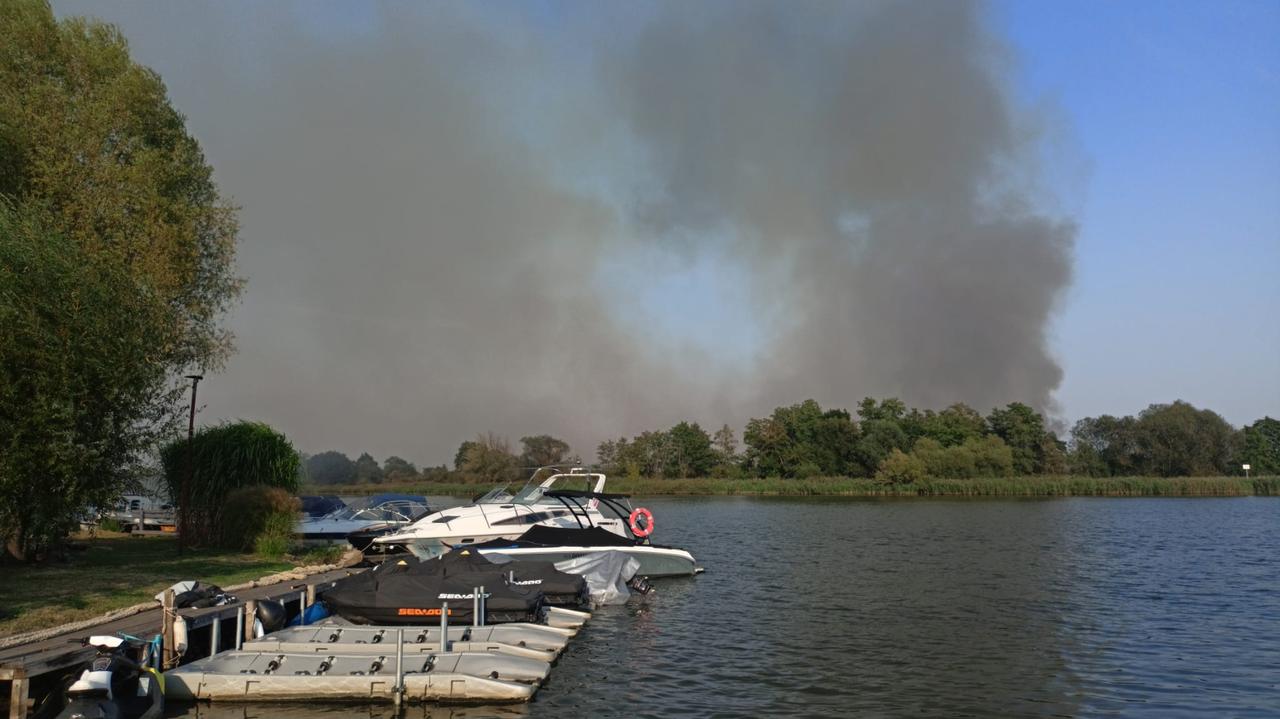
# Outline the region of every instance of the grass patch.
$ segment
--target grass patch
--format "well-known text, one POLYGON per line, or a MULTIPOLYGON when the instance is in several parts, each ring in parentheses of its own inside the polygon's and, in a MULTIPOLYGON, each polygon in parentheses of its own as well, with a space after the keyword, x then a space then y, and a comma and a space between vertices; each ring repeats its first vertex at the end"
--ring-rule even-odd
POLYGON ((40 629, 80 620, 145 601, 177 581, 195 579, 223 586, 233 585, 293 567, 295 562, 282 559, 270 559, 224 550, 188 550, 183 557, 178 557, 176 537, 137 537, 99 532, 97 537, 77 539, 89 548, 71 553, 70 561, 28 565, 18 564, 0 565, 0 636, 40 629))
MULTIPOLYGON (((800 479, 770 478, 729 479, 706 478, 684 479, 663 479, 611 477, 606 490, 642 497, 663 496, 811 496, 914 497, 968 496, 973 497, 1090 496, 1280 496, 1280 476, 1256 477, 1117 477, 1101 478, 1078 476, 1025 476, 963 479, 927 479, 909 484, 887 485, 868 478, 831 477, 800 479)), ((472 497, 486 490, 483 484, 417 483, 398 485, 363 485, 310 487, 303 491, 326 494, 355 495, 388 492, 472 497)))

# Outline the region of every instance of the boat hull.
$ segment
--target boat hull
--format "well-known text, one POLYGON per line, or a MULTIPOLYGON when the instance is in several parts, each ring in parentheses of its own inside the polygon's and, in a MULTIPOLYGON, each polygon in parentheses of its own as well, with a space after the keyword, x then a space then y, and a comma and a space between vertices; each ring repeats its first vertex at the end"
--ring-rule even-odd
POLYGON ((529 560, 558 562, 607 551, 619 551, 636 559, 641 565, 636 575, 647 577, 691 576, 696 573, 696 564, 692 555, 686 551, 674 548, 645 546, 626 547, 622 546, 582 547, 540 547, 480 548, 476 550, 484 554, 501 554, 517 560, 529 560))

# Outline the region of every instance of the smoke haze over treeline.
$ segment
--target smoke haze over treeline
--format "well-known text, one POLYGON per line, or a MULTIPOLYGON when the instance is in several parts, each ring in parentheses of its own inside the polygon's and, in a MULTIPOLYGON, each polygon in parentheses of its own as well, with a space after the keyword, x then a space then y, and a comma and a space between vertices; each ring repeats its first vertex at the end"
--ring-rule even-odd
POLYGON ((58 2, 59 14, 90 14, 120 24, 138 60, 159 71, 214 165, 221 188, 242 206, 241 272, 250 282, 242 304, 229 319, 240 353, 201 389, 208 407, 202 418, 245 417, 270 421, 306 450, 363 448, 431 463, 448 462, 461 441, 481 432, 561 435, 588 459, 599 440, 686 420, 742 426, 746 419, 812 396, 824 405, 852 407, 863 396, 896 396, 921 407, 966 402, 982 411, 1017 399, 1052 413, 1062 371, 1048 349, 1046 330, 1070 278, 1074 225, 1039 194, 1040 117, 1014 102, 1010 86, 1017 62, 991 31, 984 6, 970 3, 719 3, 632 5, 405 4, 355 8, 350 5, 144 2, 105 6, 58 2))

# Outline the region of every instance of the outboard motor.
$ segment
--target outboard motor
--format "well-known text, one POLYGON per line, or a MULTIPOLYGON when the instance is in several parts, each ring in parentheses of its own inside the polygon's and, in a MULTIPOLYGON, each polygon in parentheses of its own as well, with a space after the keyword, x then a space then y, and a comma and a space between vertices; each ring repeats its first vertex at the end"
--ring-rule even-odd
POLYGON ((57 719, 127 719, 161 717, 163 712, 163 696, 158 677, 129 656, 130 650, 140 646, 117 636, 96 635, 83 640, 84 645, 95 647, 96 653, 80 676, 65 690, 66 706, 57 719))
POLYGON ((258 600, 257 605, 257 619, 261 622, 264 633, 270 633, 285 627, 288 619, 287 611, 281 602, 272 600, 258 600))

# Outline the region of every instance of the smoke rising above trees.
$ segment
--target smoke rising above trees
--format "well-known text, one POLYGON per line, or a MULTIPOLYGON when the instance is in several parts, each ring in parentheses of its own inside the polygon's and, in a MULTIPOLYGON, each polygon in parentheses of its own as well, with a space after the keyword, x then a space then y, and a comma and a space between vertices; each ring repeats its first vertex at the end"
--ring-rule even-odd
POLYGON ((654 5, 594 4, 548 10, 516 5, 401 5, 348 12, 343 27, 329 27, 315 7, 226 3, 177 8, 162 3, 82 9, 109 16, 166 78, 216 164, 221 182, 243 207, 241 265, 250 287, 232 325, 243 351, 208 397, 213 413, 269 417, 308 447, 361 446, 381 455, 414 447, 411 460, 445 462, 460 442, 490 429, 510 438, 546 431, 576 447, 594 447, 603 436, 693 420, 736 425, 799 396, 845 407, 864 395, 899 396, 913 405, 991 407, 1018 400, 1050 413, 1062 372, 1046 346, 1046 329, 1071 274, 1072 222, 1046 211, 1038 190, 1038 117, 1014 101, 1009 85, 1018 68, 978 3, 795 4, 729 2, 654 5), (724 324, 691 326, 684 310, 644 305, 641 299, 656 278, 714 267, 709 284, 690 278, 684 304, 724 304, 724 324), (751 337, 749 352, 724 352, 731 334, 751 337))

